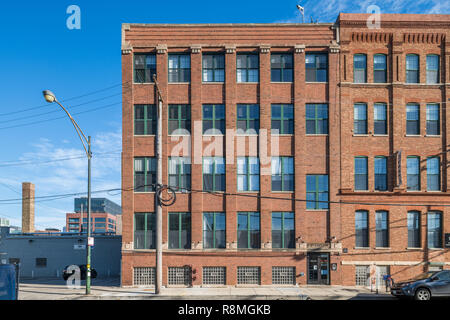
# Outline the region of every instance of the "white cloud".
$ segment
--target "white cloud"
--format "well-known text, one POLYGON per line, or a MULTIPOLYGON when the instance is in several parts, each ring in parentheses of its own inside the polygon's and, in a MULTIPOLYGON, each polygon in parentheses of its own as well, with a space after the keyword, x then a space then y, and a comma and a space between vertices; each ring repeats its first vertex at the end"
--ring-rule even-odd
MULTIPOLYGON (((13 199, 21 197, 21 182, 26 181, 34 183, 36 188, 36 197, 47 195, 87 192, 87 158, 79 141, 79 145, 70 145, 65 141, 54 141, 44 138, 40 138, 35 142, 31 143, 30 151, 23 153, 19 160, 28 165, 8 167, 0 167, 0 182, 9 186, 10 192, 4 194, 3 199, 13 199), (29 160, 34 164, 28 164, 29 160)), ((92 138, 92 191, 121 188, 121 160, 120 156, 121 146, 121 128, 112 131, 99 133, 92 138)), ((43 225, 62 228, 65 224, 65 213, 73 211, 73 196, 53 201, 36 201, 36 227, 42 229, 43 225)), ((2 205, 0 209, 5 215, 9 212, 8 216, 21 217, 21 205, 8 205, 2 205)), ((111 195, 107 193, 94 193, 91 197, 106 197, 119 204, 121 199, 120 195, 111 195)))
MULTIPOLYGON (((299 2, 305 9, 305 22, 310 22, 312 16, 314 21, 331 23, 335 21, 340 13, 367 13, 367 8, 371 5, 376 5, 380 7, 382 13, 396 13, 437 14, 448 14, 450 11, 450 1, 434 0, 386 0, 382 1, 368 0, 364 0, 358 3, 348 0, 323 0, 321 1, 309 0, 299 2)), ((301 22, 301 16, 298 11, 293 11, 292 16, 287 18, 275 21, 278 23, 292 23, 301 22)))

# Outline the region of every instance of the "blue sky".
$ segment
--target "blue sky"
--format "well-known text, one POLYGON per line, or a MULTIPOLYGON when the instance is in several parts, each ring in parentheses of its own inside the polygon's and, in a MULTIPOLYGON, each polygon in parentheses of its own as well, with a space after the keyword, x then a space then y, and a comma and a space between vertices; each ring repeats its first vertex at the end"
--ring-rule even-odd
MULTIPOLYGON (((121 23, 245 23, 302 22, 295 5, 300 3, 305 9, 305 20, 309 21, 311 16, 319 22, 334 22, 339 12, 366 12, 369 5, 377 4, 383 13, 450 13, 450 1, 431 0, 339 1, 335 0, 275 1, 156 1, 132 0, 116 2, 110 1, 55 0, 49 1, 2 2, 0 13, 0 26, 2 30, 2 47, 0 51, 0 75, 3 97, 0 109, 0 146, 3 151, 0 155, 0 200, 21 198, 21 182, 28 181, 35 183, 37 196, 82 192, 86 190, 87 163, 80 143, 69 121, 56 105, 45 104, 41 93, 43 89, 51 89, 72 113, 85 133, 93 137, 93 190, 120 188, 121 112, 121 52, 121 23), (73 4, 81 8, 81 30, 70 30, 66 27, 67 7, 73 4)), ((36 203, 36 228, 41 229, 48 227, 63 228, 66 212, 73 211, 73 197, 36 203)), ((21 225, 21 203, 7 204, 0 202, 0 217, 8 217, 14 225, 21 225)), ((120 204, 120 194, 111 193, 93 195, 107 197, 120 204)))

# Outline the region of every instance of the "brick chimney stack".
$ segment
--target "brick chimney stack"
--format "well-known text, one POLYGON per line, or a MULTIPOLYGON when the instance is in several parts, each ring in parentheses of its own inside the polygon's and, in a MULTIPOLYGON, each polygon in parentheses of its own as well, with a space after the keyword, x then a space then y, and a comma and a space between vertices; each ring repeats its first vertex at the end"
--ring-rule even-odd
POLYGON ((29 182, 23 182, 22 185, 22 233, 30 233, 35 232, 34 220, 35 212, 35 185, 29 182))

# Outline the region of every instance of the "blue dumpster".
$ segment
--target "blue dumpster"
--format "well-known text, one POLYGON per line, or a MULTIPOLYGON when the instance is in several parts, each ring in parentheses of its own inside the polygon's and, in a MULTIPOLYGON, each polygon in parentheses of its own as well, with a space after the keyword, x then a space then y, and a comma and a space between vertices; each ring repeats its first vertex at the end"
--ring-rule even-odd
POLYGON ((0 265, 0 300, 16 300, 16 270, 15 266, 10 264, 0 265))

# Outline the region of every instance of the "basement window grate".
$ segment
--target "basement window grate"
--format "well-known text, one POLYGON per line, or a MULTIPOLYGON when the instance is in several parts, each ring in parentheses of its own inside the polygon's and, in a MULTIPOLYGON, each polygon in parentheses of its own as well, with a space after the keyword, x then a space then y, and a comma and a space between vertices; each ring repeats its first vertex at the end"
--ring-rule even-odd
POLYGON ((138 286, 154 286, 156 281, 156 278, 155 267, 136 267, 134 268, 133 279, 133 285, 138 286))
POLYGON ((224 267, 203 267, 203 284, 206 285, 225 285, 226 283, 226 268, 224 267))
POLYGON ((295 267, 272 267, 272 284, 283 285, 295 285, 295 267))
POLYGON ((192 282, 192 274, 191 267, 187 266, 183 267, 169 267, 168 270, 168 284, 171 285, 179 285, 190 286, 192 282))
POLYGON ((239 267, 238 266, 237 271, 238 284, 254 284, 259 285, 261 276, 260 273, 260 267, 239 267))

